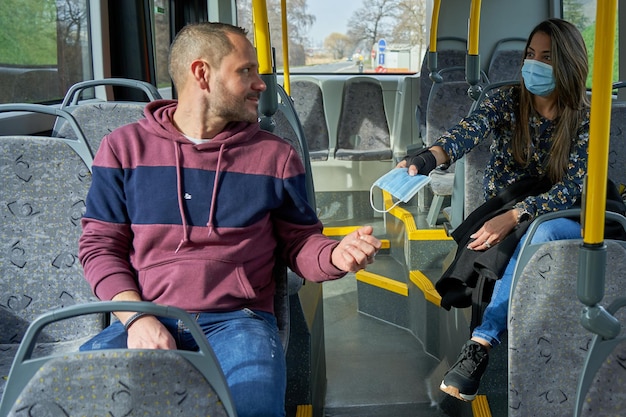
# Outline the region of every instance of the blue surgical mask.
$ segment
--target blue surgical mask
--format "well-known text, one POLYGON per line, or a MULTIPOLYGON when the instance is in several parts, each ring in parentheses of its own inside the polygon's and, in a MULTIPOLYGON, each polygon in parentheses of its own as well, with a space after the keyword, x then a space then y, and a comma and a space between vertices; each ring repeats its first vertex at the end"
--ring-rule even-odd
POLYGON ((529 59, 525 59, 522 69, 522 74, 526 88, 533 94, 540 96, 547 96, 555 89, 555 81, 553 73, 553 69, 551 65, 535 60, 529 59))
POLYGON ((432 180, 429 176, 419 174, 414 176, 409 176, 407 168, 395 168, 390 171, 376 180, 370 189, 370 204, 374 210, 381 213, 390 211, 395 206, 402 202, 406 203, 422 188, 432 180), (373 198, 373 190, 375 186, 390 193, 397 201, 393 206, 386 210, 382 210, 374 207, 373 198))

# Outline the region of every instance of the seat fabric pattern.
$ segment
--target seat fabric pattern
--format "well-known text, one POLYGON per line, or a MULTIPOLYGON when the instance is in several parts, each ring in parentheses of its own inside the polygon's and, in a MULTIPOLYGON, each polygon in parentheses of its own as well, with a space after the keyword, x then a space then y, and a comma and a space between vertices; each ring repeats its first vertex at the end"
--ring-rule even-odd
MULTIPOLYGON (((113 102, 106 102, 102 103, 90 103, 64 108, 73 115, 86 137, 90 148, 95 155, 104 136, 110 133, 117 128, 144 118, 143 111, 146 103, 124 102, 115 103, 113 102)), ((68 124, 61 124, 55 136, 67 138, 76 138, 75 134, 68 124)))
POLYGON ((320 161, 328 159, 329 149, 329 133, 325 115, 322 91, 320 87, 317 83, 310 81, 299 80, 291 83, 291 96, 299 119, 302 125, 308 147, 309 156, 311 161, 320 161))
MULTIPOLYGON (((0 196, 0 234, 3 244, 0 254, 0 375, 0 393, 4 391, 4 383, 17 347, 31 321, 44 312, 73 304, 89 302, 95 299, 86 281, 78 259, 78 241, 81 231, 80 221, 85 209, 85 200, 91 180, 88 168, 70 146, 56 138, 26 137, 1 137, 0 142, 0 171, 2 186, 0 196)), ((38 338, 42 344, 34 351, 43 353, 74 348, 83 339, 103 329, 103 316, 93 315, 49 326, 38 338)))
POLYGON ((209 383, 193 365, 174 351, 150 350, 105 350, 101 351, 79 353, 53 358, 43 365, 26 386, 10 412, 8 417, 81 416, 156 416, 160 415, 192 417, 197 416, 226 417, 227 413, 219 398, 209 383))
MULTIPOLYGON (((522 416, 558 416, 573 415, 578 381, 593 335, 580 324, 583 305, 577 298, 577 269, 579 240, 552 241, 543 244, 531 258, 520 274, 511 300, 508 331, 509 363, 509 417, 522 416)), ((584 416, 620 416, 626 403, 626 392, 623 388, 626 380, 626 346, 623 342, 609 357, 598 374, 584 405, 584 416)), ((602 304, 607 305, 616 298, 624 295, 626 262, 626 249, 617 241, 607 241, 607 263, 605 294, 602 304)))
POLYGON ((390 133, 384 106, 382 86, 375 80, 361 79, 359 80, 348 80, 344 87, 342 109, 338 128, 337 149, 335 153, 335 158, 341 160, 384 160, 391 159, 392 155, 390 140, 390 133))

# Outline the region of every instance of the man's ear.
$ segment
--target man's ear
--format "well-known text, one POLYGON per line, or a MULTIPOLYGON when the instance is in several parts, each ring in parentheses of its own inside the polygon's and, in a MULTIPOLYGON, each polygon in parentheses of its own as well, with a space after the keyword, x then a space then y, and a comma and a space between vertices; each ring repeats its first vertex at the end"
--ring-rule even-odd
POLYGON ((210 71, 211 70, 210 66, 207 61, 200 59, 196 59, 191 64, 191 71, 193 75, 194 79, 199 85, 200 88, 205 89, 209 89, 210 71))

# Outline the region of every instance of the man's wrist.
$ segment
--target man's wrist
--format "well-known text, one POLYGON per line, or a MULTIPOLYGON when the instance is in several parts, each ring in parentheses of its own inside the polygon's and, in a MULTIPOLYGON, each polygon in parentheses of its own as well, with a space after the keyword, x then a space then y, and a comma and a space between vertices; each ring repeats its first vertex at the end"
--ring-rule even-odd
POLYGON ((139 319, 150 314, 143 312, 137 312, 131 316, 125 321, 123 325, 126 332, 128 332, 129 328, 139 319))

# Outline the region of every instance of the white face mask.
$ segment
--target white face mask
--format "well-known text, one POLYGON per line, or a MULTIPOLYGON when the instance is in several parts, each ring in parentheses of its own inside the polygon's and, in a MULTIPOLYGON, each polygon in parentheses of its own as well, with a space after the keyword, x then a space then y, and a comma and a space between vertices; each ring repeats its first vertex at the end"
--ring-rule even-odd
POLYGON ((380 213, 388 212, 401 202, 406 203, 421 189, 432 180, 429 176, 419 174, 414 176, 409 176, 407 168, 395 168, 390 171, 376 180, 370 189, 370 203, 373 210, 380 213), (373 201, 373 190, 375 186, 388 192, 398 200, 393 206, 386 210, 382 210, 375 207, 373 201))

